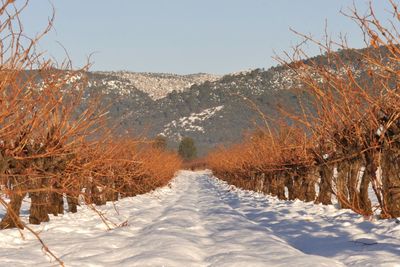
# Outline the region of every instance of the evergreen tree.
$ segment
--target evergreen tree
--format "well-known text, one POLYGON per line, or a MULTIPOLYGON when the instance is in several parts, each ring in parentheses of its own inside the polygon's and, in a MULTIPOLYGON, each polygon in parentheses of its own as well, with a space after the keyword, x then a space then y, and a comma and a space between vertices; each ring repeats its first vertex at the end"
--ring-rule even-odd
POLYGON ((189 160, 194 159, 197 155, 197 150, 193 139, 189 137, 185 137, 180 141, 178 152, 181 157, 185 160, 189 160))

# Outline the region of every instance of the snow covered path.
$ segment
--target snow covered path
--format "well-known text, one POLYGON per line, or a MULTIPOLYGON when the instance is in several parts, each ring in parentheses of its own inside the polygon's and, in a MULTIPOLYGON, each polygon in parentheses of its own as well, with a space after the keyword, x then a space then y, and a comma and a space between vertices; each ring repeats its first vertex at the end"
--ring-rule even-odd
MULTIPOLYGON (((343 266, 347 265, 370 266, 400 266, 400 225, 392 221, 368 222, 349 211, 338 210, 331 206, 324 206, 294 202, 281 201, 252 192, 237 190, 210 176, 210 172, 194 172, 182 171, 173 181, 170 187, 159 189, 154 192, 132 198, 124 199, 116 203, 116 208, 111 204, 99 208, 109 219, 117 224, 127 221, 127 225, 108 231, 96 213, 84 207, 76 214, 67 214, 57 217, 52 217, 50 222, 34 227, 52 251, 62 259, 67 266, 292 266, 343 266)), ((44 256, 37 241, 24 230, 27 241, 22 241, 17 230, 2 230, 0 234, 0 266, 57 266, 56 262, 50 262, 48 257, 44 256)), ((0 209, 0 217, 5 212, 0 209)))

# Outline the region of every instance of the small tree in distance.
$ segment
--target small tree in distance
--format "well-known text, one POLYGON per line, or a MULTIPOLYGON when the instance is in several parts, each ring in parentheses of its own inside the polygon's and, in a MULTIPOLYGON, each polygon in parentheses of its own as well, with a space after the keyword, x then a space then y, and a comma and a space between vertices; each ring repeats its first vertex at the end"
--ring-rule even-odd
POLYGON ((197 155, 197 150, 193 139, 189 137, 183 137, 179 145, 178 152, 181 157, 186 161, 194 159, 197 155))

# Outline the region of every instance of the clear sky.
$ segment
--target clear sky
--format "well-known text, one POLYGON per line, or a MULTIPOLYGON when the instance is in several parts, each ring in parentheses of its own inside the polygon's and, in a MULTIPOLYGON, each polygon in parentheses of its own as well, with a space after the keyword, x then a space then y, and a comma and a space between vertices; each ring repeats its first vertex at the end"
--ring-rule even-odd
MULTIPOLYGON (((341 9, 346 10, 353 5, 353 0, 140 0, 49 0, 31 0, 30 6, 24 16, 25 28, 28 33, 37 33, 46 23, 47 19, 51 14, 51 2, 54 6, 56 11, 55 29, 42 40, 40 47, 59 60, 65 54, 58 41, 66 48, 75 66, 82 65, 89 54, 94 53, 92 70, 122 70, 178 73, 182 74, 204 72, 222 74, 253 68, 267 68, 277 64, 272 57, 275 50, 278 54, 289 49, 300 40, 288 29, 291 27, 303 33, 311 33, 317 38, 322 38, 326 19, 331 34, 347 33, 351 47, 363 47, 358 28, 353 21, 338 13, 341 9)), ((375 0, 374 4, 378 11, 382 11, 387 0, 375 0)), ((366 10, 366 0, 354 0, 361 10, 366 10)))

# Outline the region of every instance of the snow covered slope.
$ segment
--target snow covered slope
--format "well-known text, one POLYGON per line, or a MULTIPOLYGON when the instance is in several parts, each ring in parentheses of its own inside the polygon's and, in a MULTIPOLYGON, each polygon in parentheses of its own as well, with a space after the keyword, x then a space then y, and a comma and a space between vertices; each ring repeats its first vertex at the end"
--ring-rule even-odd
POLYGON ((149 95, 153 99, 155 100, 163 98, 173 91, 180 92, 185 90, 196 84, 201 84, 207 81, 211 82, 219 79, 221 76, 204 73, 200 73, 184 75, 165 73, 132 72, 122 71, 117 72, 94 72, 101 74, 120 78, 123 82, 118 80, 114 81, 108 81, 108 85, 111 90, 122 90, 126 84, 133 86, 149 95))
POLYGON ((214 116, 217 113, 222 110, 224 106, 223 105, 215 107, 206 109, 201 112, 197 113, 191 113, 190 116, 181 117, 179 120, 174 120, 164 126, 164 130, 159 134, 163 136, 173 137, 177 137, 177 140, 179 140, 183 137, 179 134, 182 132, 186 132, 197 131, 205 134, 204 128, 198 124, 200 124, 214 116))
MULTIPOLYGON (((126 225, 107 231, 105 226, 94 212, 87 208, 82 207, 79 213, 52 218, 50 222, 34 227, 43 239, 56 255, 60 256, 67 266, 346 266, 395 266, 399 263, 400 253, 400 225, 392 221, 369 222, 349 211, 335 209, 333 206, 322 206, 297 202, 284 202, 252 192, 238 190, 211 176, 209 172, 194 172, 182 171, 173 181, 170 187, 161 188, 151 193, 131 198, 124 199, 116 203, 116 210, 111 203, 99 209, 117 225, 126 225)), ((2 230, 0 234, 0 266, 56 266, 56 262, 50 262, 40 248, 40 244, 25 230, 26 240, 22 241, 17 230, 2 230)))

